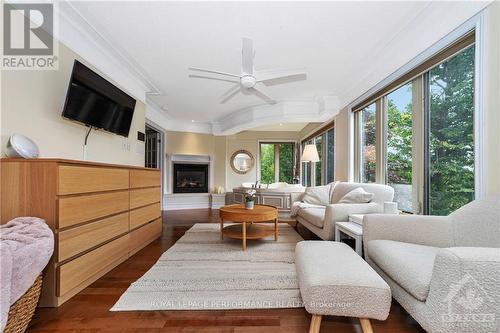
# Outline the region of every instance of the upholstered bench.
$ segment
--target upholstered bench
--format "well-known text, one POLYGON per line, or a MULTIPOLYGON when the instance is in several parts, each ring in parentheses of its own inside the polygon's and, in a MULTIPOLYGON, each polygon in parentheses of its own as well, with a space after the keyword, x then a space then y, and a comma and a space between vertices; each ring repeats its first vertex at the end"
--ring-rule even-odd
POLYGON ((296 247, 295 260, 300 291, 306 310, 312 314, 310 333, 319 333, 321 322, 321 316, 326 315, 354 317, 360 318, 361 326, 364 333, 371 333, 372 329, 369 319, 385 320, 389 313, 391 302, 391 291, 387 284, 368 264, 347 245, 339 242, 321 241, 303 241, 298 243, 296 247))

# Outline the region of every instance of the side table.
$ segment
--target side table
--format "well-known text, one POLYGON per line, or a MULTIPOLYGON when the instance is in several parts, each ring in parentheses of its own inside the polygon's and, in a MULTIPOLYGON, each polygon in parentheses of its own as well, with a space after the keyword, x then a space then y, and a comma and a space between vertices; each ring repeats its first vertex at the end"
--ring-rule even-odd
POLYGON ((341 241, 342 234, 347 235, 355 239, 355 251, 362 257, 362 241, 363 229, 362 225, 352 222, 336 222, 335 227, 335 241, 341 241))

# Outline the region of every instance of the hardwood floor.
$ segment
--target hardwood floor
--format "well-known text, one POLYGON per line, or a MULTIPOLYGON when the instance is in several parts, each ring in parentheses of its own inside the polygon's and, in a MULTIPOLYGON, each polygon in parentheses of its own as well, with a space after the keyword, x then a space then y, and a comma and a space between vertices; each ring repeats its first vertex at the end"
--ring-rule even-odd
MULTIPOLYGON (((163 213, 164 226, 162 237, 155 241, 58 308, 38 308, 28 331, 33 332, 198 332, 213 333, 217 332, 246 333, 308 332, 311 316, 303 309, 243 310, 219 311, 156 311, 110 312, 109 310, 131 283, 138 279, 153 265, 163 252, 171 246, 195 223, 212 222, 219 222, 218 211, 205 209, 197 210, 169 211, 163 213)), ((385 322, 372 320, 374 332, 424 332, 412 318, 394 300, 389 317, 385 322)), ((338 317, 323 317, 321 332, 349 333, 360 332, 360 325, 357 319, 338 317)), ((299 225, 298 230, 304 239, 315 239, 314 235, 299 225)))

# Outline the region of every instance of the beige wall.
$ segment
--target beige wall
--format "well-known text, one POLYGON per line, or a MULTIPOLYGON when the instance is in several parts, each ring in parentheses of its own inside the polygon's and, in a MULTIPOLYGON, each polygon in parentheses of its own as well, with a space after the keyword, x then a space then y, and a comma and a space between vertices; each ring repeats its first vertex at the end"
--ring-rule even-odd
MULTIPOLYGON (((5 157, 5 149, 9 136, 14 133, 18 133, 28 136, 36 142, 40 150, 40 157, 64 158, 69 159, 81 160, 84 138, 87 128, 79 124, 63 119, 61 115, 74 60, 85 61, 67 47, 59 43, 59 69, 54 71, 33 71, 29 70, 17 71, 2 71, 1 84, 1 154, 5 157)), ((145 124, 145 106, 141 101, 137 102, 128 138, 100 131, 93 131, 89 137, 87 149, 87 160, 101 162, 142 166, 144 162, 143 143, 136 139, 138 130, 144 132, 145 124), (130 151, 126 148, 129 143, 130 151)))
POLYGON ((300 131, 299 136, 300 139, 304 139, 306 137, 311 134, 322 126, 324 125, 324 123, 316 122, 312 122, 314 123, 310 123, 307 125, 300 131))
MULTIPOLYGON (((225 186, 225 155, 226 151, 225 146, 226 144, 225 137, 218 137, 208 134, 204 134, 185 132, 166 131, 165 136, 165 152, 167 157, 175 154, 196 155, 210 156, 214 166, 213 175, 213 184, 216 189, 219 186, 225 186)), ((166 165, 165 190, 168 191, 169 166, 168 157, 165 164, 166 165)), ((210 191, 214 191, 213 187, 210 191)))
POLYGON ((349 145, 349 133, 348 129, 349 125, 348 116, 348 109, 344 107, 340 112, 335 118, 335 177, 334 175, 335 180, 344 181, 348 181, 349 167, 348 155, 349 145))
POLYGON ((246 131, 238 134, 227 137, 227 159, 228 163, 226 163, 226 186, 229 192, 233 188, 239 186, 244 182, 255 182, 258 178, 258 157, 259 141, 288 141, 292 140, 295 141, 299 140, 299 132, 292 132, 280 131, 272 132, 250 131, 246 131), (236 173, 230 168, 229 160, 232 154, 236 151, 241 149, 245 149, 252 153, 256 161, 256 165, 248 174, 242 175, 236 173))
MULTIPOLYGON (((214 187, 222 186, 228 191, 244 182, 256 182, 257 176, 258 140, 264 140, 276 141, 283 140, 298 140, 299 136, 299 132, 269 132, 247 131, 231 136, 217 136, 195 133, 166 131, 166 154, 208 155, 214 160, 214 187), (256 164, 250 172, 244 175, 237 174, 231 169, 229 159, 234 152, 241 149, 248 150, 255 158, 256 164)), ((168 185, 164 187, 168 190, 168 185)))

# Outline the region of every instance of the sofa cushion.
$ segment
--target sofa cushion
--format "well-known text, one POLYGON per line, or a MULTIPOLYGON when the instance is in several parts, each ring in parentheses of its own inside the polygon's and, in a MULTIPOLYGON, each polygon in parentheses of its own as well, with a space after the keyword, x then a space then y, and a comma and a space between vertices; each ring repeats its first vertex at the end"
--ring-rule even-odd
POLYGON ((323 207, 319 208, 314 207, 310 207, 308 208, 303 208, 298 211, 298 215, 309 222, 310 223, 319 228, 323 228, 325 215, 325 208, 323 207))
POLYGON ((368 192, 363 189, 363 188, 359 187, 349 192, 341 198, 338 202, 339 203, 368 203, 373 199, 374 195, 374 194, 368 192))
POLYGON ((357 188, 361 187, 366 191, 374 194, 372 201, 381 204, 388 202, 393 201, 394 193, 394 189, 390 186, 381 184, 369 183, 359 183, 341 182, 336 185, 331 198, 331 203, 338 203, 341 198, 349 192, 357 188))
POLYGON ((327 206, 330 202, 330 192, 331 186, 329 183, 328 185, 311 187, 306 187, 304 195, 302 201, 309 204, 320 205, 327 206))
POLYGON ((311 241, 303 241, 296 244, 295 263, 300 291, 306 310, 313 314, 371 318, 382 320, 387 318, 391 304, 391 291, 386 282, 357 254, 348 245, 339 242, 311 241))
POLYGON ((372 240, 367 243, 367 247, 370 258, 378 266, 391 278, 414 297, 420 301, 425 301, 428 295, 434 264, 435 257, 440 249, 435 247, 406 243, 388 240, 372 240))

